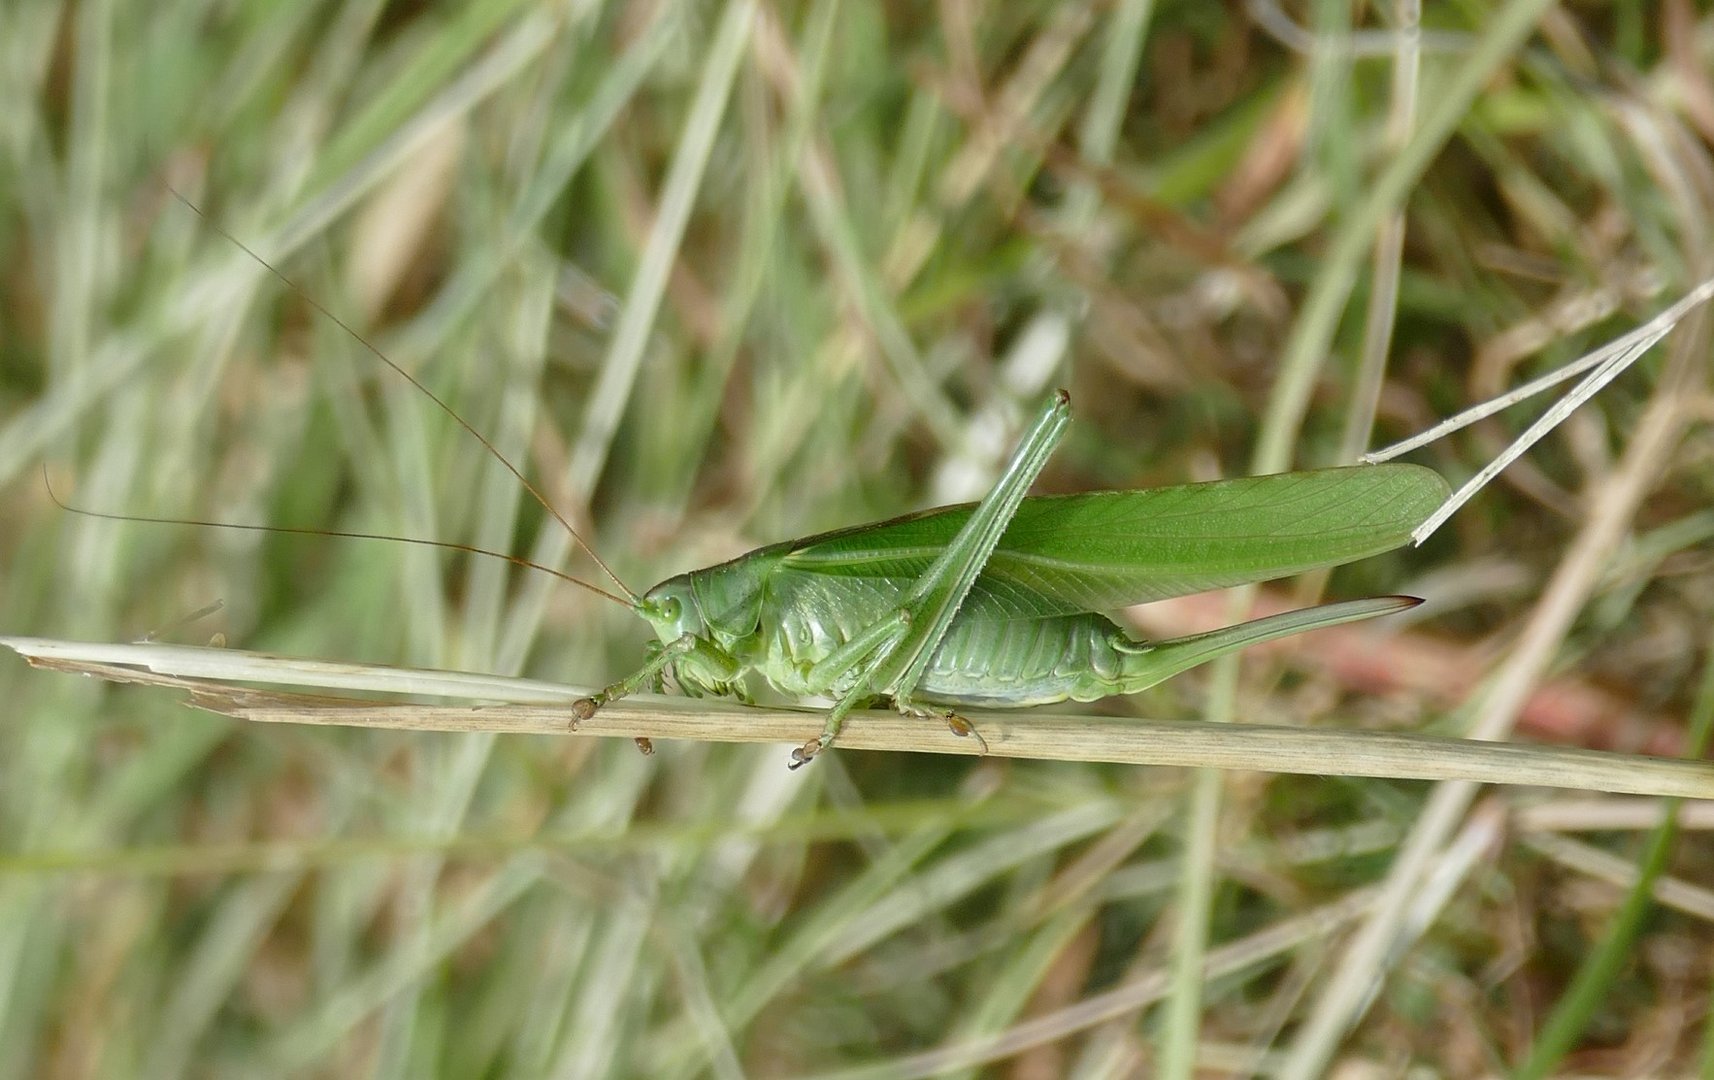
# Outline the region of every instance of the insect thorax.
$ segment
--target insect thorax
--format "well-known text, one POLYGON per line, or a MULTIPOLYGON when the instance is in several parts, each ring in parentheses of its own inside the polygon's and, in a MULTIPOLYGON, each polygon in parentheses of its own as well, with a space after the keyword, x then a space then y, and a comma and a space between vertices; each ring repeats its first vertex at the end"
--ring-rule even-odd
POLYGON ((759 623, 767 576, 766 560, 753 553, 736 560, 669 578, 650 590, 644 600, 644 614, 664 643, 688 633, 714 640, 725 647, 754 635, 759 623))

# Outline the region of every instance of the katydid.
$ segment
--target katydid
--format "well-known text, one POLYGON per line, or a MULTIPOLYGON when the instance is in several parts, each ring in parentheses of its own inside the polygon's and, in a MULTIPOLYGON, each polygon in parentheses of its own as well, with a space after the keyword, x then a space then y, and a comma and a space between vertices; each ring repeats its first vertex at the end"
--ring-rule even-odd
POLYGON ((1369 464, 1139 490, 1025 497, 1069 423, 1070 396, 1062 389, 1045 404, 990 492, 977 504, 949 506, 763 547, 725 563, 668 578, 640 596, 625 586, 563 515, 475 427, 342 319, 231 234, 209 224, 422 393, 485 447, 591 556, 619 593, 507 554, 449 542, 330 530, 238 525, 79 511, 97 517, 408 542, 493 556, 559 577, 631 609, 657 634, 641 669, 572 706, 573 727, 609 701, 662 684, 669 670, 686 692, 750 700, 746 680, 752 673, 790 697, 833 699, 821 735, 793 751, 793 769, 831 746, 851 709, 881 698, 906 715, 937 716, 962 735, 975 733, 956 707, 1014 708, 1135 693, 1226 653, 1292 634, 1402 611, 1421 601, 1389 595, 1286 612, 1197 635, 1155 642, 1140 640, 1102 613, 1124 606, 1331 567, 1399 547, 1446 500, 1450 489, 1437 473, 1414 464, 1369 464))
POLYGON ((962 734, 971 730, 952 707, 1013 708, 1134 693, 1230 651, 1300 632, 1397 612, 1420 602, 1411 597, 1385 596, 1288 612, 1197 635, 1157 642, 1140 641, 1100 611, 1345 563, 1401 546, 1450 493, 1440 475, 1414 464, 1352 466, 1152 489, 1026 498, 1025 493, 1061 439, 1069 417, 1069 395, 1059 390, 1045 406, 990 493, 979 504, 946 507, 760 548, 727 563, 671 577, 628 604, 658 635, 642 669, 573 706, 574 716, 587 720, 601 704, 660 683, 669 667, 686 691, 748 699, 743 680, 752 672, 788 696, 833 698, 822 733, 792 753, 794 769, 833 744, 850 709, 879 697, 907 715, 940 716, 962 734))

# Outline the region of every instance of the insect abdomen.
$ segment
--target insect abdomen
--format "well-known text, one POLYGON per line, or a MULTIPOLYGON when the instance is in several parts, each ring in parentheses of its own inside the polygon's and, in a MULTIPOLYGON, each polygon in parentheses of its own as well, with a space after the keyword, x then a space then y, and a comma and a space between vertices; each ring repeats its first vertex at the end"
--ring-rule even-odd
POLYGON ((1030 618, 955 620, 927 667, 913 697, 929 703, 1004 708, 1049 704, 1069 700, 1090 701, 1112 694, 1114 682, 1120 675, 1123 658, 1112 642, 1117 634, 1123 641, 1125 632, 1108 618, 1094 612, 1030 618))
MULTIPOLYGON (((911 698, 922 703, 994 708, 1014 708, 1068 701, 1094 701, 1123 691, 1140 647, 1120 626, 1099 613, 1036 614, 1032 599, 1021 594, 976 593, 969 597, 929 662, 911 698)), ((775 579, 763 611, 753 660, 759 673, 785 694, 837 696, 850 688, 845 681, 832 686, 813 686, 806 676, 810 667, 896 608, 901 601, 891 584, 853 577, 797 575, 775 579)))

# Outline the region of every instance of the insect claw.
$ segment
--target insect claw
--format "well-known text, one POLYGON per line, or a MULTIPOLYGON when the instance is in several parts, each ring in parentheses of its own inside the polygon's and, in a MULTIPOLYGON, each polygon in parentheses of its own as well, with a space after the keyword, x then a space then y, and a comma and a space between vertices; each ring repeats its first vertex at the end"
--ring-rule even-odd
POLYGON ((956 735, 960 737, 974 737, 979 745, 981 754, 985 756, 989 753, 989 747, 985 739, 971 721, 955 713, 947 712, 943 718, 948 728, 956 735))
POLYGON ((573 718, 569 726, 569 730, 576 731, 580 724, 592 718, 602 703, 593 697, 586 697, 574 701, 570 708, 573 718))
POLYGON ((655 753, 652 740, 647 737, 637 736, 633 740, 639 752, 645 756, 651 756, 655 753))
POLYGON ((826 742, 823 737, 807 741, 803 746, 793 749, 788 767, 791 771, 795 771, 808 763, 826 747, 826 742))

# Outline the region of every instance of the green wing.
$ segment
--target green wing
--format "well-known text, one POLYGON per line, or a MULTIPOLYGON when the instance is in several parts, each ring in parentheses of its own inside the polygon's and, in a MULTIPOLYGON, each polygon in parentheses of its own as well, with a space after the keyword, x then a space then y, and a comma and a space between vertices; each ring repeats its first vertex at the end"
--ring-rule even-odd
MULTIPOLYGON (((1133 491, 1109 491, 1025 499, 972 590, 1003 611, 1032 616, 1098 611, 1338 565, 1396 548, 1450 494, 1444 479, 1429 469, 1405 463, 1334 468, 1133 491)), ((824 534, 786 545, 780 571, 907 583, 921 573, 970 516, 970 503, 824 534)))

